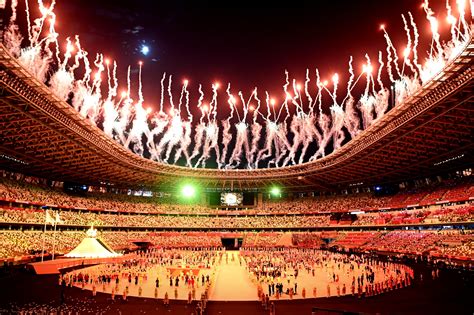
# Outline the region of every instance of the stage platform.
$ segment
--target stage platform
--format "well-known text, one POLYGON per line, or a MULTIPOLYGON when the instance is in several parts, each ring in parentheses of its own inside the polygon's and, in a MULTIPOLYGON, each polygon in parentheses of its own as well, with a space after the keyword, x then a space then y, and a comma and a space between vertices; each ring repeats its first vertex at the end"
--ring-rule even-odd
POLYGON ((84 266, 100 264, 109 263, 118 263, 126 259, 134 257, 136 255, 131 254, 112 258, 64 258, 60 257, 54 260, 49 260, 41 262, 37 262, 28 264, 29 267, 33 268, 37 275, 53 274, 59 274, 61 269, 70 268, 79 266, 84 265, 84 266))

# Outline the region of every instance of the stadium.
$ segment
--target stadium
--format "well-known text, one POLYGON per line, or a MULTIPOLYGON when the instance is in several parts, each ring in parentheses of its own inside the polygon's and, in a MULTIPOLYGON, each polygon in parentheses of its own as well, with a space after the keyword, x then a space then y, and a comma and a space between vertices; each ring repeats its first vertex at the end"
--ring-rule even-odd
POLYGON ((196 8, 186 3, 158 5, 160 13, 151 14, 147 4, 88 3, 77 1, 43 1, 13 0, 0 2, 1 37, 0 52, 0 313, 11 314, 240 314, 472 314, 474 310, 474 185, 472 169, 474 158, 474 55, 472 1, 402 1, 398 4, 384 4, 377 1, 349 4, 341 14, 356 34, 366 24, 377 30, 354 40, 343 26, 316 32, 307 25, 319 28, 341 9, 339 4, 319 4, 326 15, 293 8, 196 8), (268 42, 261 43, 261 33, 271 41, 288 35, 298 44, 309 34, 321 39, 345 35, 349 51, 303 42, 309 58, 294 51, 258 59, 268 42), (295 59, 283 68, 281 81, 267 68, 286 59, 295 59), (228 35, 247 40, 235 56, 228 35), (204 52, 181 52, 194 40, 204 52), (281 15, 291 19, 284 28, 273 23, 281 15), (224 67, 219 81, 207 72, 224 67), (318 63, 316 50, 330 58, 318 63), (386 13, 387 23, 372 17, 386 13), (301 17, 307 30, 296 30, 301 17), (316 66, 300 64, 310 59, 316 66), (214 56, 228 54, 225 61, 214 56))

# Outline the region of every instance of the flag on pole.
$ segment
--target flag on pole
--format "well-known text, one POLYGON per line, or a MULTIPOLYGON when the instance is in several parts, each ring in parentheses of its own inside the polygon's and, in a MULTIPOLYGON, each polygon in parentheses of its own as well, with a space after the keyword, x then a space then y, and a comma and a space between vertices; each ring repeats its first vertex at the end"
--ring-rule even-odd
POLYGON ((58 210, 55 214, 55 224, 62 223, 61 219, 60 218, 59 212, 58 210))
POLYGON ((45 223, 48 224, 54 225, 55 223, 55 219, 51 216, 50 211, 51 210, 46 210, 46 212, 45 223))

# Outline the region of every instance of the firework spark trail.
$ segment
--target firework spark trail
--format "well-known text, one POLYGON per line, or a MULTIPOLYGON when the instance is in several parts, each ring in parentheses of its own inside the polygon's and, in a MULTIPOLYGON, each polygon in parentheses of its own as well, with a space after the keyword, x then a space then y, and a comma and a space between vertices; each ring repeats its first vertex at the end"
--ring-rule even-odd
POLYGON ((434 55, 432 51, 433 47, 431 48, 430 57, 431 58, 435 56, 438 56, 438 58, 442 58, 443 54, 443 50, 441 46, 440 40, 440 36, 438 31, 439 25, 438 20, 434 17, 434 13, 429 6, 429 4, 428 0, 425 0, 422 6, 425 11, 426 15, 426 17, 430 23, 432 34, 432 38, 436 46, 436 52, 434 55))
POLYGON ((355 102, 353 96, 349 96, 345 102, 344 104, 345 106, 344 125, 347 129, 352 138, 354 138, 359 132, 359 117, 356 112, 355 107, 355 102))
MULTIPOLYGON (((351 56, 350 55, 348 64, 349 68, 348 70, 349 74, 349 78, 347 84, 347 91, 346 98, 350 96, 351 96, 352 86, 352 85, 354 81, 355 75, 353 67, 353 56, 351 56)), ((344 99, 342 103, 344 103, 344 99)))
POLYGON ((70 59, 72 55, 73 47, 71 43, 69 36, 66 40, 67 42, 67 47, 66 51, 64 55, 64 59, 59 65, 58 70, 50 77, 49 84, 51 88, 61 100, 67 101, 69 95, 72 91, 75 78, 74 77, 73 72, 66 69, 68 60, 70 59))
POLYGON ((415 75, 415 79, 417 76, 417 71, 411 60, 410 56, 413 49, 412 48, 413 43, 412 42, 411 33, 406 19, 404 15, 402 15, 402 17, 407 37, 407 46, 404 51, 404 64, 406 64, 414 75, 415 75))
POLYGON ((450 25, 451 25, 450 29, 451 35, 451 39, 455 45, 458 40, 458 34, 459 36, 458 29, 456 26, 457 20, 452 14, 452 10, 449 0, 446 0, 447 20, 450 25))
POLYGON ((131 117, 131 109, 133 101, 129 96, 129 94, 128 93, 126 97, 122 103, 122 107, 120 113, 119 119, 115 125, 115 131, 116 131, 121 144, 123 145, 125 144, 127 140, 127 136, 125 131, 130 121, 131 117))
POLYGON ((191 155, 189 160, 191 160, 194 158, 199 155, 203 142, 203 138, 206 126, 203 122, 201 122, 196 126, 195 130, 194 141, 194 148, 191 155))
MULTIPOLYGON (((377 74, 377 81, 379 85, 380 89, 384 89, 384 85, 382 79, 381 80, 382 73, 383 67, 384 69, 383 55, 382 51, 379 51, 378 58, 379 66, 377 74)), ((371 69, 366 69, 369 70, 371 69)))
MULTIPOLYGON (((29 6, 28 0, 25 0, 25 9, 27 25, 28 39, 31 45, 33 42, 33 36, 31 30, 32 30, 31 26, 31 22, 29 6)), ((17 2, 16 0, 14 1, 17 2)))
POLYGON ((272 152, 272 147, 274 143, 276 140, 275 139, 277 135, 278 127, 275 123, 269 120, 267 120, 265 126, 266 134, 265 141, 264 145, 262 149, 258 151, 255 164, 256 168, 258 168, 259 163, 264 161, 273 155, 272 152))
POLYGON ((144 100, 142 88, 142 69, 143 63, 141 62, 139 62, 139 67, 138 80, 139 84, 138 89, 138 95, 139 97, 138 102, 139 104, 143 104, 144 100))
POLYGON ((421 66, 418 62, 418 53, 417 49, 418 47, 419 35, 417 27, 411 12, 407 12, 410 18, 410 23, 413 29, 414 38, 413 39, 413 46, 412 50, 413 54, 413 63, 418 71, 419 72, 415 72, 415 75, 418 76, 420 75, 422 71, 422 67, 421 66))
POLYGON ((309 75, 309 69, 306 69, 306 77, 304 87, 305 92, 308 102, 309 112, 311 112, 313 111, 313 107, 312 106, 313 100, 311 95, 309 91, 310 76, 309 75))
POLYGON ((373 69, 369 55, 365 54, 366 59, 366 63, 364 66, 364 71, 363 71, 366 75, 366 86, 363 94, 359 101, 358 106, 359 110, 361 111, 363 124, 364 129, 368 127, 372 123, 373 119, 373 113, 375 105, 375 98, 373 95, 369 95, 370 88, 371 84, 374 85, 373 80, 372 73, 373 69))
POLYGON ((300 115, 303 111, 302 104, 302 100, 300 92, 301 90, 301 86, 298 84, 297 83, 295 79, 293 79, 292 84, 294 98, 291 98, 291 103, 296 106, 295 107, 296 111, 295 115, 300 115))
MULTIPOLYGON (((354 82, 354 79, 355 75, 352 63, 353 63, 353 59, 351 55, 349 61, 349 74, 350 76, 347 85, 347 93, 345 97, 340 104, 344 105, 347 99, 352 97, 351 93, 354 88, 357 84, 362 76, 365 72, 365 70, 360 73, 354 82)), ((364 69, 365 69, 365 64, 364 66, 363 70, 364 69)))
POLYGON ((272 112, 270 106, 274 106, 271 103, 275 104, 274 100, 270 99, 270 94, 266 91, 266 101, 267 115, 265 121, 265 127, 266 133, 265 142, 263 148, 258 151, 255 161, 255 168, 259 168, 258 167, 259 162, 264 161, 272 155, 272 147, 275 140, 277 130, 277 126, 270 118, 272 112))
POLYGON ((207 113, 207 125, 204 125, 205 138, 204 141, 203 152, 201 156, 196 163, 195 168, 202 164, 202 167, 205 167, 207 161, 210 157, 211 152, 212 148, 216 154, 216 160, 219 161, 220 155, 218 146, 219 130, 216 120, 217 97, 218 93, 217 92, 219 85, 216 83, 212 85, 213 96, 208 108, 207 113))
POLYGON ((282 166, 287 166, 290 161, 291 161, 293 165, 296 163, 295 160, 297 151, 303 139, 301 133, 302 133, 301 126, 301 119, 299 114, 293 116, 291 121, 290 124, 290 131, 292 132, 293 136, 293 143, 290 147, 289 150, 288 155, 283 161, 282 166))
MULTIPOLYGON (((94 112, 98 102, 100 101, 100 92, 96 93, 95 85, 100 84, 100 68, 93 79, 92 86, 90 83, 90 77, 92 70, 89 60, 87 56, 83 56, 85 70, 83 79, 76 81, 76 84, 74 88, 74 94, 72 102, 74 106, 84 118, 88 118, 91 122, 95 124, 95 117, 94 112)), ((100 62, 100 55, 98 54, 94 62, 94 66, 95 65, 100 62)), ((125 128, 129 121, 123 126, 125 128)))
POLYGON ((257 122, 258 115, 259 113, 259 109, 261 105, 261 101, 258 97, 257 87, 256 89, 255 87, 253 95, 256 102, 257 106, 253 108, 253 119, 251 127, 251 131, 252 139, 250 147, 251 147, 250 151, 248 155, 248 168, 257 168, 255 161, 256 154, 258 151, 258 145, 261 137, 262 125, 257 122))
POLYGON ((172 75, 170 75, 168 79, 168 90, 167 88, 168 93, 169 101, 171 108, 170 110, 175 114, 175 107, 173 99, 172 88, 172 75))
POLYGON ((179 143, 183 136, 183 122, 178 112, 173 108, 170 111, 171 119, 168 130, 166 132, 157 147, 157 152, 162 152, 164 147, 166 146, 165 156, 163 159, 163 163, 168 163, 171 153, 175 146, 179 143))
POLYGON ((290 114, 288 106, 288 100, 292 97, 290 97, 288 92, 287 89, 290 83, 289 78, 289 74, 287 70, 285 70, 285 83, 283 87, 284 90, 285 100, 282 107, 280 109, 279 113, 276 118, 275 120, 279 121, 280 114, 283 108, 287 109, 286 110, 287 115, 285 116, 284 121, 286 122, 287 120, 290 116, 290 114))
POLYGON ((185 81, 181 88, 181 91, 179 99, 178 108, 178 112, 181 113, 182 111, 182 105, 184 100, 185 102, 185 92, 187 84, 185 81))
POLYGON ((331 126, 330 118, 329 116, 322 112, 321 111, 319 118, 319 125, 322 131, 323 131, 320 143, 317 151, 310 159, 311 161, 316 159, 321 156, 322 157, 326 156, 325 155, 325 149, 329 140, 331 136, 331 131, 330 124, 331 126))
MULTIPOLYGON (((333 125, 330 116, 326 114, 322 111, 321 102, 320 100, 319 107, 319 126, 323 132, 322 135, 317 152, 310 158, 310 162, 311 161, 319 157, 325 157, 325 150, 327 145, 333 134, 333 125)), ((326 91, 333 101, 333 104, 337 104, 336 98, 332 92, 326 87, 327 83, 326 81, 321 84, 319 76, 319 72, 317 72, 318 76, 317 77, 317 83, 319 83, 321 91, 324 90, 326 91)), ((334 92, 338 91, 337 90, 337 84, 339 79, 337 75, 334 75, 332 79, 334 84, 334 92)), ((322 92, 319 98, 322 99, 322 92)))
POLYGON ((378 61, 379 63, 379 67, 377 77, 377 81, 380 89, 379 90, 376 95, 375 109, 374 107, 376 119, 380 118, 384 114, 388 107, 389 103, 389 90, 385 88, 381 79, 382 70, 384 66, 383 58, 382 53, 383 52, 379 51, 378 61))
MULTIPOLYGON (((252 109, 255 110, 255 106, 251 105, 252 100, 256 101, 256 97, 257 89, 255 88, 252 93, 248 100, 243 108, 244 110, 243 121, 245 122, 249 113, 252 109)), ((252 166, 253 161, 252 150, 251 151, 252 144, 250 143, 248 138, 247 137, 244 141, 245 155, 247 162, 247 168, 251 168, 252 166)), ((257 135, 253 133, 258 130, 258 126, 254 124, 251 124, 251 128, 250 128, 252 136, 252 139, 256 139, 254 138, 258 136, 257 135)), ((243 102, 244 98, 243 93, 239 90, 239 95, 243 102)), ((253 119, 255 119, 257 114, 257 113, 253 112, 253 119)), ((251 121, 254 122, 254 120, 251 121)), ((247 127, 249 126, 248 124, 247 127)))
POLYGON ((189 103, 190 103, 189 92, 187 89, 187 86, 188 82, 186 79, 184 88, 185 98, 185 107, 188 115, 188 119, 192 124, 193 120, 193 116, 190 110, 189 103))
MULTIPOLYGON (((459 30, 459 34, 462 39, 460 40, 466 40, 469 38, 471 29, 465 19, 466 1, 467 0, 456 0, 456 4, 458 9, 459 15, 459 24, 458 29, 460 29, 461 24, 464 30, 464 36, 459 30)), ((474 4, 471 0, 471 14, 474 19, 474 12, 473 8, 474 4)), ((458 37, 456 37, 456 42, 458 39, 458 37)))
POLYGON ((213 96, 209 105, 209 119, 215 122, 215 120, 216 122, 218 101, 217 101, 219 85, 220 84, 216 83, 212 85, 213 96), (212 118, 210 118, 210 117, 212 113, 212 118))
POLYGON ((60 64, 59 53, 60 55, 57 39, 58 35, 54 28, 56 17, 53 12, 55 3, 55 1, 52 2, 49 8, 44 7, 42 1, 38 1, 39 8, 41 15, 40 17, 35 19, 33 25, 30 24, 29 11, 28 5, 26 6, 27 14, 29 37, 30 46, 22 50, 21 49, 19 60, 34 73, 37 78, 43 82, 46 82, 46 77, 54 54, 50 48, 50 44, 54 44, 56 49, 56 59, 58 64, 60 64), (50 21, 49 33, 41 40, 39 40, 43 29, 44 22, 49 16, 49 23, 50 21))
POLYGON ((365 72, 366 76, 366 86, 364 92, 364 96, 368 96, 371 82, 372 74, 372 67, 370 58, 368 54, 365 54, 366 62, 367 60, 365 72))
POLYGON ((199 95, 200 95, 198 100, 197 107, 201 112, 201 115, 199 123, 197 124, 195 128, 194 141, 194 146, 193 150, 191 154, 187 160, 187 166, 192 165, 192 161, 191 160, 198 155, 202 146, 203 137, 205 128, 204 118, 205 116, 205 112, 202 106, 202 105, 204 98, 204 94, 202 90, 202 86, 200 83, 198 87, 199 95))
POLYGON ((339 80, 339 75, 336 73, 335 73, 332 78, 333 84, 333 91, 332 96, 334 104, 337 104, 337 91, 339 80))
POLYGON ((281 123, 278 124, 276 140, 275 145, 276 156, 273 160, 269 162, 269 165, 275 165, 276 167, 280 167, 280 162, 284 157, 290 148, 291 146, 287 138, 287 125, 286 120, 281 123))
POLYGON ((331 132, 333 139, 333 145, 335 149, 336 149, 340 148, 342 141, 343 143, 344 137, 344 132, 342 129, 344 125, 345 115, 345 113, 341 106, 334 104, 331 108, 332 128, 331 132))
POLYGON ((339 148, 344 138, 344 133, 342 129, 344 125, 344 119, 345 113, 341 105, 338 104, 337 99, 337 90, 339 82, 339 76, 336 72, 332 78, 333 84, 334 86, 332 95, 333 103, 330 108, 331 114, 332 124, 330 132, 330 136, 332 136, 333 140, 333 144, 335 148, 339 148))
POLYGON ((319 115, 322 115, 322 88, 323 84, 322 84, 320 76, 319 71, 318 69, 315 70, 316 76, 316 80, 317 94, 314 101, 316 105, 316 103, 317 103, 319 111, 319 115))
POLYGON ((184 155, 186 162, 186 164, 189 168, 191 165, 191 160, 188 152, 188 148, 192 141, 191 138, 192 128, 191 121, 189 120, 184 122, 183 121, 184 134, 182 135, 182 139, 181 139, 179 148, 176 150, 174 160, 174 164, 176 164, 179 159, 182 155, 184 155))
MULTIPOLYGON (((143 134, 147 139, 150 135, 150 131, 148 123, 148 116, 151 112, 151 109, 146 111, 143 105, 144 100, 142 90, 142 62, 139 63, 138 81, 139 85, 138 90, 138 94, 139 98, 137 102, 134 107, 135 116, 133 121, 132 126, 125 144, 127 148, 133 143, 134 152, 142 156, 144 151, 142 139, 143 134)), ((99 66, 103 64, 100 62, 99 66)))
POLYGON ((147 123, 148 113, 143 107, 142 103, 139 102, 134 105, 135 118, 132 122, 132 127, 129 134, 125 144, 127 148, 132 144, 134 148, 135 153, 140 154, 138 155, 143 155, 144 150, 142 142, 142 137, 143 133, 147 138, 151 134, 147 123))
POLYGON ((372 95, 368 95, 364 94, 359 101, 358 106, 359 110, 360 110, 362 115, 363 129, 365 129, 370 126, 373 120, 373 112, 375 104, 375 99, 372 95))
POLYGON ((387 61, 386 65, 387 67, 387 71, 389 78, 392 83, 395 82, 392 69, 392 61, 393 63, 392 56, 391 41, 386 31, 385 30, 384 26, 382 26, 382 29, 384 33, 384 37, 386 40, 387 45, 386 49, 387 53, 387 61))
POLYGON ((23 36, 20 33, 18 25, 16 24, 17 16, 17 12, 18 0, 11 0, 11 7, 12 15, 10 18, 9 24, 4 34, 4 43, 7 49, 15 58, 19 57, 21 49, 21 44, 23 40, 23 36))
MULTIPOLYGON (((117 94, 118 84, 118 80, 116 74, 117 64, 114 60, 112 74, 111 74, 109 66, 109 62, 106 62, 107 67, 108 87, 108 94, 107 98, 104 102, 103 107, 103 118, 104 116, 103 126, 104 132, 113 138, 113 131, 115 123, 119 115, 117 108, 118 104, 115 104, 115 98, 117 94)), ((120 99, 119 101, 119 102, 123 99, 120 99)))
MULTIPOLYGON (((349 75, 349 79, 347 85, 347 93, 345 97, 341 103, 341 106, 344 106, 344 118, 343 125, 344 125, 353 139, 356 136, 359 130, 358 128, 359 122, 359 118, 355 110, 354 105, 354 99, 351 93, 353 88, 357 83, 362 75, 361 73, 355 82, 354 81, 355 75, 353 67, 353 58, 354 57, 350 56, 349 63, 349 70, 348 68, 349 75)), ((319 144, 321 141, 321 134, 317 139, 319 144)))
POLYGON ((449 60, 461 52, 470 34, 470 27, 465 18, 465 0, 456 0, 460 18, 453 17, 451 5, 446 1, 447 18, 450 25, 451 40, 442 47, 438 30, 439 23, 425 0, 423 6, 432 31, 432 50, 423 67, 418 62, 418 31, 412 15, 408 13, 410 24, 402 14, 407 41, 402 70, 399 69, 397 51, 383 26, 384 36, 387 43, 387 63, 383 63, 383 54, 379 52, 379 67, 376 80, 380 89, 376 91, 371 62, 367 55, 363 72, 355 79, 351 56, 349 63, 349 79, 347 83, 347 94, 342 102, 337 102, 339 77, 334 75, 332 92, 326 87, 327 81, 322 83, 316 68, 316 95, 312 97, 309 87, 311 79, 307 68, 304 86, 305 101, 299 84, 285 70, 284 98, 277 113, 274 101, 266 91, 266 117, 259 111, 260 103, 256 88, 246 102, 243 93, 239 92, 243 112, 241 116, 229 84, 227 90, 230 115, 218 124, 217 119, 217 84, 213 85, 213 95, 209 104, 203 104, 204 94, 200 84, 197 108, 202 111, 199 122, 193 130, 193 120, 186 80, 182 87, 177 110, 173 101, 172 76, 169 76, 167 90, 170 107, 169 113, 163 113, 166 72, 161 81, 160 112, 149 117, 150 112, 144 108, 144 97, 142 92, 141 65, 139 69, 138 100, 136 105, 131 97, 130 66, 127 72, 127 90, 120 99, 116 99, 118 85, 115 62, 112 76, 108 64, 99 53, 92 66, 76 35, 74 64, 69 66, 74 47, 70 38, 66 37, 66 52, 62 55, 55 26, 56 16, 54 12, 55 0, 46 8, 42 0, 38 0, 40 18, 32 18, 26 1, 28 43, 21 49, 22 37, 15 22, 17 18, 17 0, 12 0, 12 15, 5 33, 5 44, 9 52, 14 56, 39 80, 47 83, 59 98, 67 101, 72 94, 71 102, 78 112, 95 124, 102 118, 104 132, 129 149, 140 155, 145 151, 144 142, 153 160, 167 163, 173 153, 175 164, 184 155, 187 166, 193 166, 192 159, 198 157, 196 165, 205 167, 211 151, 215 149, 218 167, 231 168, 240 167, 257 168, 260 162, 270 159, 267 166, 276 166, 303 163, 308 147, 312 142, 317 142, 317 151, 309 160, 325 156, 328 143, 332 138, 334 150, 340 147, 344 139, 343 126, 347 129, 352 138, 385 113, 389 105, 389 90, 384 87, 381 73, 385 68, 391 82, 395 84, 396 104, 400 103, 442 69, 449 60), (363 96, 356 102, 351 93, 363 74, 367 80, 363 96), (323 112, 323 89, 331 98, 330 116, 323 112), (105 70, 107 75, 107 96, 102 97, 102 74, 105 70), (82 65, 83 79, 74 79, 74 72, 82 65), (182 105, 186 106, 187 120, 183 120, 182 105), (219 136, 222 131, 222 154, 220 154, 219 136), (289 102, 295 106, 295 114, 290 113, 289 102), (249 125, 246 120, 250 110, 253 116, 249 125), (194 149, 190 157, 187 149, 194 143, 194 149), (409 68, 415 77, 405 73, 405 66, 409 68), (265 121, 265 133, 262 133, 261 121, 265 121), (263 136, 265 141, 263 148, 258 145, 263 136), (242 159, 244 153, 248 164, 243 166, 242 159), (235 126, 235 144, 230 146, 234 136, 233 126, 235 126), (287 90, 292 81, 293 95, 287 90), (303 109, 308 100, 308 113, 303 109), (360 108, 361 116, 357 112, 355 103, 360 108), (234 111, 238 122, 233 123, 234 111), (359 128, 361 118, 364 126, 359 128), (228 150, 231 154, 227 163, 228 150), (257 108, 249 102, 256 102, 257 108), (320 114, 314 110, 317 105, 320 114), (285 110, 285 117, 280 117, 285 110))
POLYGON ((318 136, 314 134, 315 129, 317 133, 318 133, 314 125, 314 117, 311 112, 309 115, 305 115, 303 118, 302 125, 303 136, 302 147, 298 162, 300 164, 304 162, 304 158, 305 156, 310 143, 312 143, 314 138, 312 137, 316 136, 318 136))
POLYGON ((159 113, 163 113, 164 101, 164 83, 166 79, 166 72, 164 72, 162 78, 160 82, 160 88, 161 86, 160 92, 161 94, 160 98, 159 113))
MULTIPOLYGON (((127 141, 126 134, 126 130, 128 125, 131 120, 131 108, 133 101, 131 98, 131 85, 130 80, 131 68, 132 67, 128 66, 127 71, 127 90, 124 96, 123 95, 124 99, 122 104, 122 108, 120 112, 120 117, 116 124, 116 131, 121 142, 123 145, 127 141)), ((85 55, 84 61, 87 62, 86 67, 87 71, 86 76, 90 75, 91 70, 88 66, 88 60, 85 55)))
POLYGON ((275 101, 271 99, 270 100, 270 96, 268 92, 266 90, 265 94, 266 92, 266 103, 267 113, 266 120, 269 121, 270 119, 271 114, 271 110, 270 106, 272 102, 275 103, 275 101))
POLYGON ((199 122, 201 124, 205 123, 202 121, 204 120, 205 112, 202 107, 202 105, 204 98, 204 94, 202 90, 202 85, 200 84, 199 83, 198 88, 199 96, 197 104, 197 108, 201 111, 201 114, 199 122))
POLYGON ((155 126, 151 129, 150 134, 147 140, 147 146, 150 153, 150 159, 157 161, 161 161, 161 156, 160 158, 161 152, 157 152, 157 141, 155 141, 155 138, 162 134, 169 123, 169 118, 164 112, 160 112, 156 114, 151 118, 151 124, 155 126))
POLYGON ((390 94, 388 89, 385 88, 381 88, 377 93, 375 97, 375 102, 374 106, 375 114, 375 119, 378 119, 383 116, 387 109, 388 109, 389 101, 390 94))
POLYGON ((92 86, 88 87, 86 95, 84 96, 83 107, 80 111, 84 113, 84 117, 89 117, 89 119, 92 123, 96 124, 98 119, 99 109, 101 105, 102 101, 101 88, 102 79, 101 74, 105 69, 104 64, 103 55, 97 54, 96 58, 94 62, 96 69, 95 76, 94 74, 93 79, 92 86))
POLYGON ((236 140, 235 145, 228 163, 225 168, 234 168, 240 165, 243 152, 249 152, 248 135, 248 130, 246 122, 241 121, 235 125, 237 133, 236 134, 236 140))
MULTIPOLYGON (((73 65, 69 67, 69 71, 72 73, 77 69, 80 67, 80 63, 82 58, 87 55, 87 53, 83 51, 83 50, 80 43, 79 36, 76 35, 75 38, 75 46, 76 48, 75 49, 73 45, 72 49, 73 51, 76 50, 74 59, 74 63, 73 65)), ((115 73, 115 77, 116 79, 116 75, 115 73)), ((114 63, 115 65, 115 60, 114 63)))
POLYGON ((250 146, 248 140, 248 126, 246 122, 246 118, 248 113, 249 104, 254 94, 252 94, 246 102, 242 92, 239 90, 239 96, 242 103, 243 115, 241 120, 239 114, 237 107, 236 111, 239 121, 236 125, 236 141, 228 163, 225 168, 233 168, 238 167, 241 163, 242 156, 244 153, 247 160, 249 158, 248 154, 250 151, 250 146))
POLYGON ((209 122, 205 127, 204 129, 205 135, 204 141, 203 152, 196 164, 195 167, 198 167, 200 164, 203 168, 204 167, 206 166, 206 162, 209 158, 211 149, 215 149, 217 157, 218 157, 219 153, 218 152, 218 148, 216 148, 218 136, 218 130, 217 125, 213 122, 209 122))
POLYGON ((384 27, 382 27, 386 41, 387 45, 387 60, 388 58, 387 65, 388 71, 391 82, 395 82, 395 80, 393 76, 391 64, 393 63, 395 67, 396 72, 399 78, 403 77, 402 76, 399 68, 397 51, 384 27), (393 59, 392 56, 392 52, 393 54, 393 59))
POLYGON ((228 102, 230 109, 230 113, 226 120, 223 120, 222 123, 223 128, 222 133, 223 137, 222 139, 223 147, 220 164, 225 166, 226 162, 227 155, 228 149, 228 147, 232 139, 232 135, 230 132, 231 126, 231 122, 230 122, 234 115, 234 112, 235 100, 233 96, 230 91, 230 82, 227 87, 226 92, 228 96, 227 102, 228 102))

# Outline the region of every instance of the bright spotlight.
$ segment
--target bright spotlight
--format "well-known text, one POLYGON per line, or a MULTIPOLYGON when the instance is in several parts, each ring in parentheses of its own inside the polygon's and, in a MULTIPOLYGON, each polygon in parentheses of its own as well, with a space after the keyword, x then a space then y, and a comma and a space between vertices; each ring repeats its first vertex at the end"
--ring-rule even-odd
POLYGON ((141 49, 141 53, 146 56, 150 52, 150 48, 146 45, 142 45, 141 49))
POLYGON ((186 186, 183 186, 181 193, 182 192, 183 197, 188 198, 193 198, 196 192, 195 188, 191 185, 184 185, 186 186))
POLYGON ((278 187, 272 187, 270 191, 271 195, 276 196, 274 197, 279 197, 281 194, 281 189, 278 187))

